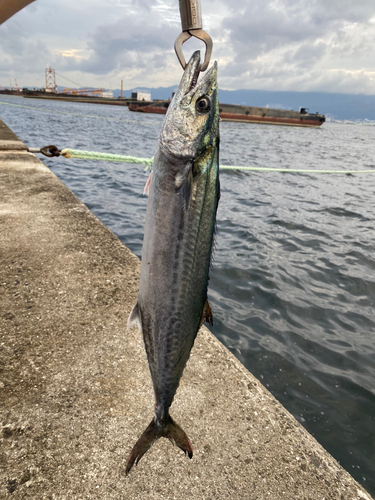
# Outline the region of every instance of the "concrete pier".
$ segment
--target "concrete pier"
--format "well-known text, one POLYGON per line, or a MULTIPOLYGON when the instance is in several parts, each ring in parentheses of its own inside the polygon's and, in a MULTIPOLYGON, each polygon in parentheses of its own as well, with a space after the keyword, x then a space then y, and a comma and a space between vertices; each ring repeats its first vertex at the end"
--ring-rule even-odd
POLYGON ((136 499, 207 499, 370 500, 370 496, 303 428, 206 328, 201 329, 170 413, 187 433, 193 443, 194 457, 190 460, 166 439, 159 440, 126 478, 125 461, 132 447, 153 416, 153 392, 140 333, 135 329, 126 332, 127 317, 136 299, 139 275, 139 261, 67 188, 47 167, 43 165, 7 127, 0 123, 0 498, 21 500, 136 499))

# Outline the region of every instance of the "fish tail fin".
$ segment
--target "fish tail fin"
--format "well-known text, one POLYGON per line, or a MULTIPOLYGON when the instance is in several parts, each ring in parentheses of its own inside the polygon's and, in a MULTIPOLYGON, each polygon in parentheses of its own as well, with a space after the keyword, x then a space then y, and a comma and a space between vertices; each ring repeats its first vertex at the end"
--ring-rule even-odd
POLYGON ((187 453, 190 459, 191 459, 193 455, 193 451, 191 443, 187 435, 181 427, 172 419, 170 415, 168 417, 168 422, 166 426, 165 431, 164 437, 168 438, 171 442, 179 447, 186 455, 187 453))
POLYGON ((178 426, 168 414, 168 420, 164 425, 157 422, 153 419, 147 428, 138 440, 133 448, 126 465, 126 475, 129 473, 134 464, 138 464, 139 461, 152 445, 156 441, 161 437, 164 437, 170 440, 172 444, 176 444, 191 459, 193 455, 192 447, 188 437, 181 427, 178 426))
POLYGON ((135 462, 137 464, 142 457, 152 445, 155 441, 161 437, 158 433, 158 431, 154 418, 147 428, 143 433, 133 448, 131 453, 127 460, 126 469, 126 475, 129 473, 135 462))

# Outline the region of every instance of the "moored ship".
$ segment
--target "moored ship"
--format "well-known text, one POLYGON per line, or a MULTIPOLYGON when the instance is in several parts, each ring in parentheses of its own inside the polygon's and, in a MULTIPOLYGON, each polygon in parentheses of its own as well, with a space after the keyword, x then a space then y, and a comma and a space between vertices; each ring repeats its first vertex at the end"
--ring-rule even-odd
MULTIPOLYGON (((277 109, 273 108, 247 106, 231 104, 219 104, 219 113, 222 120, 237 122, 281 125, 305 127, 320 127, 325 121, 325 115, 318 113, 310 113, 307 108, 302 108, 298 111, 277 109)), ((132 97, 115 97, 106 93, 101 92, 100 95, 92 95, 65 93, 56 93, 48 92, 44 89, 30 90, 25 88, 20 90, 8 89, 1 89, 0 93, 5 94, 18 95, 28 98, 44 99, 61 101, 65 101, 123 106, 128 106, 129 110, 133 111, 146 113, 165 114, 171 101, 170 99, 166 100, 140 100, 138 95, 132 94, 132 97)), ((150 94, 146 94, 150 98, 150 94)))
MULTIPOLYGON (((228 104, 219 104, 219 110, 220 116, 223 121, 231 121, 292 126, 309 127, 320 127, 325 121, 325 115, 318 113, 309 113, 308 108, 302 108, 298 111, 276 109, 228 104)), ((165 114, 168 108, 170 101, 163 101, 161 102, 135 102, 127 104, 130 111, 149 113, 165 114)))

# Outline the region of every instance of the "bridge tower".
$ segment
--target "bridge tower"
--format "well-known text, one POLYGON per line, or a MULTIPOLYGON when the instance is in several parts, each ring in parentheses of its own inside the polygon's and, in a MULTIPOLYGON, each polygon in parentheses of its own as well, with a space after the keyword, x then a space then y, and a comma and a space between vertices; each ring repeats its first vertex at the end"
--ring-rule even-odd
POLYGON ((57 88, 55 74, 55 70, 50 67, 45 69, 45 86, 46 92, 58 93, 57 88))

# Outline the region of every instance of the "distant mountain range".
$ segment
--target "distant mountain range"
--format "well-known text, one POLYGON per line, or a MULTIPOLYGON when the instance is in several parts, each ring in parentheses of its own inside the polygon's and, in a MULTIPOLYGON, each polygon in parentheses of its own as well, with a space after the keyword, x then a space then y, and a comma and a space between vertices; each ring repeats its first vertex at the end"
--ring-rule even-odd
MULTIPOLYGON (((318 112, 323 113, 326 117, 338 120, 347 120, 354 121, 375 120, 375 95, 310 92, 276 91, 248 90, 219 90, 219 98, 221 103, 235 104, 283 109, 290 109, 297 110, 301 107, 309 108, 309 112, 318 112)), ((155 88, 139 87, 136 90, 152 92, 151 93, 153 99, 167 99, 171 97, 177 86, 155 88)), ((131 95, 132 90, 124 90, 122 95, 127 96, 131 95)), ((120 95, 120 90, 116 88, 113 92, 116 97, 120 95)))

